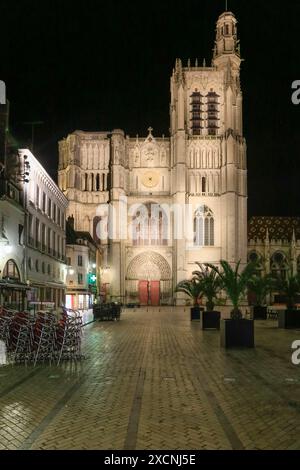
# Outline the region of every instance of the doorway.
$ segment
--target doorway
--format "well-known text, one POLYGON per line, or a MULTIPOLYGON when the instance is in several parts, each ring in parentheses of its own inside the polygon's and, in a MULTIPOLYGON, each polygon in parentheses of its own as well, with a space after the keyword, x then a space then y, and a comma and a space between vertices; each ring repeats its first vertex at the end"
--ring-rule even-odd
POLYGON ((139 299, 140 305, 144 306, 148 305, 155 306, 159 306, 160 304, 160 281, 149 281, 141 280, 143 281, 139 281, 139 289, 138 287, 139 295, 139 299))

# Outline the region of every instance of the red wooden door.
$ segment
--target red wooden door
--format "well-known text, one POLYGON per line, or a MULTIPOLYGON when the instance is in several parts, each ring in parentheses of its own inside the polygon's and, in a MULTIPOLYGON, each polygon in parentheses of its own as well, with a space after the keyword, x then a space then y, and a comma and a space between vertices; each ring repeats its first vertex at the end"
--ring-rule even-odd
POLYGON ((139 281, 139 301, 141 305, 148 305, 148 299, 149 295, 148 288, 148 281, 139 281))
POLYGON ((151 281, 150 286, 150 293, 151 305, 154 306, 159 306, 160 304, 160 281, 151 281))

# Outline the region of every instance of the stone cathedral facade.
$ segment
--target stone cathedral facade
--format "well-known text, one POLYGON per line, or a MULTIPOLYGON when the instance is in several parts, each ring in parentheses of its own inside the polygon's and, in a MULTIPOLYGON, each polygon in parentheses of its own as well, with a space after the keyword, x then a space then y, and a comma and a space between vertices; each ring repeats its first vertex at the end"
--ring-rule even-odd
POLYGON ((170 125, 170 137, 158 137, 151 127, 145 136, 131 138, 118 129, 111 132, 90 132, 76 131, 59 143, 59 186, 69 200, 68 214, 74 221, 75 230, 90 232, 101 247, 104 264, 110 268, 102 281, 109 286, 109 295, 130 302, 139 301, 143 304, 168 304, 182 300, 173 293, 178 282, 189 277, 194 269, 196 261, 217 263, 222 259, 234 263, 240 260, 245 264, 247 260, 247 175, 246 144, 243 134, 243 99, 240 81, 241 58, 237 33, 237 20, 231 12, 225 12, 218 18, 214 52, 211 66, 192 64, 183 65, 181 60, 177 58, 171 78, 170 125), (113 237, 102 238, 99 227, 107 215, 101 213, 101 208, 108 203, 119 213, 125 198, 129 209, 127 219, 118 224, 113 237), (146 207, 148 230, 141 229, 141 224, 132 224, 141 214, 140 206, 146 207), (188 205, 191 209, 182 211, 180 222, 172 213, 166 217, 167 207, 184 208, 188 205), (158 219, 155 223, 157 236, 153 237, 151 208, 153 204, 159 207, 158 219), (175 236, 179 228, 191 226, 192 230, 182 236, 175 236), (124 227, 128 236, 121 236, 120 230, 124 233, 124 227), (137 236, 132 235, 131 224, 137 236))

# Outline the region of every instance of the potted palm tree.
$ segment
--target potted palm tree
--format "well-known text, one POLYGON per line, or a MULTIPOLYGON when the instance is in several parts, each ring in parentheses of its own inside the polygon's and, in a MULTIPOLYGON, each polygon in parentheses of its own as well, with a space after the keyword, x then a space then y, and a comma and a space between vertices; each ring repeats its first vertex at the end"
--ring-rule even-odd
POLYGON ((254 320, 243 319, 243 316, 240 307, 241 302, 245 295, 249 281, 255 275, 256 267, 256 263, 249 263, 240 273, 240 266, 241 262, 238 262, 235 268, 232 268, 230 264, 226 261, 222 260, 220 263, 221 265, 221 269, 213 265, 207 264, 209 267, 217 273, 221 281, 222 286, 233 306, 231 313, 231 319, 221 321, 221 346, 226 348, 241 347, 254 348, 254 320))
POLYGON ((201 291, 200 286, 198 279, 194 277, 193 279, 180 282, 177 286, 174 292, 178 292, 183 293, 189 296, 193 301, 193 306, 191 309, 191 321, 198 320, 199 322, 200 318, 201 309, 199 305, 199 300, 201 295, 201 291))
POLYGON ((218 300, 218 295, 221 290, 221 280, 216 271, 210 269, 205 265, 200 263, 196 263, 200 270, 193 272, 193 276, 199 281, 199 286, 201 293, 201 297, 205 297, 206 301, 206 311, 203 311, 201 318, 201 326, 203 330, 208 329, 220 329, 220 325, 221 313, 214 310, 215 304, 218 300))
POLYGON ((267 295, 271 293, 274 290, 275 286, 274 278, 269 274, 268 275, 262 276, 256 275, 251 278, 248 284, 248 286, 250 293, 254 294, 255 304, 253 310, 253 317, 255 321, 260 319, 267 320, 267 310, 266 299, 267 295))
POLYGON ((279 312, 279 328, 283 328, 287 329, 292 328, 300 328, 300 311, 296 307, 296 299, 300 292, 300 279, 299 275, 289 276, 285 279, 281 279, 277 281, 278 289, 282 295, 286 297, 287 303, 287 309, 279 312))

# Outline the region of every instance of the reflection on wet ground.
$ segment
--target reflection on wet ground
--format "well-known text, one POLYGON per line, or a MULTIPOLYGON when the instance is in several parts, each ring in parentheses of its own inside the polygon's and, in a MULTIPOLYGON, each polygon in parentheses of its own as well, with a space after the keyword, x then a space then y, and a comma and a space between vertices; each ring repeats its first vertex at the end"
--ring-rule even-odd
POLYGON ((77 363, 63 363, 59 367, 40 364, 36 367, 29 365, 5 364, 0 366, 0 449, 216 449, 300 449, 300 368, 291 363, 291 343, 300 338, 300 331, 280 331, 274 321, 256 322, 256 350, 225 351, 220 348, 219 333, 214 331, 201 332, 199 323, 190 323, 188 309, 172 308, 156 309, 125 310, 119 322, 94 323, 85 327, 83 351, 87 358, 77 363))

